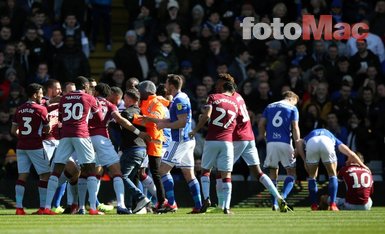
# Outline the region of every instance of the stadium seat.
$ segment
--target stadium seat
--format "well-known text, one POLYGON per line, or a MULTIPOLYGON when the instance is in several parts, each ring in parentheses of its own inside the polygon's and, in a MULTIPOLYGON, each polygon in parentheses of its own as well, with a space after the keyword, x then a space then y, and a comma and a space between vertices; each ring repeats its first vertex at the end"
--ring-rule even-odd
POLYGON ((373 160, 369 162, 367 166, 369 167, 372 172, 373 175, 379 174, 382 175, 383 173, 383 168, 382 161, 378 160, 373 160))

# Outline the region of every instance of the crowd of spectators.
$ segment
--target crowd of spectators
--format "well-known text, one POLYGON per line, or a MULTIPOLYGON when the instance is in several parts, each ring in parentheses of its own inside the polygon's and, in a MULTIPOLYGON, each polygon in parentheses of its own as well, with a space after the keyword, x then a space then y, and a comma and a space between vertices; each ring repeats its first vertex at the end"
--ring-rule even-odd
MULTIPOLYGON (((245 99, 256 133, 258 120, 267 104, 280 99, 281 91, 292 90, 302 98, 299 102, 301 135, 305 135, 315 128, 326 127, 353 150, 361 152, 365 157, 365 161, 384 160, 385 144, 385 52, 384 48, 385 34, 385 0, 289 0, 285 1, 271 0, 138 0, 123 0, 128 12, 127 31, 121 33, 125 40, 123 45, 105 61, 104 72, 97 80, 125 89, 126 80, 135 76, 139 81, 150 80, 157 84, 162 83, 168 73, 182 73, 186 81, 182 90, 191 97, 194 119, 198 117, 208 95, 212 93, 217 74, 227 72, 234 76, 240 93, 245 99), (345 22, 351 24, 362 22, 369 24, 370 32, 366 40, 357 40, 352 37, 347 40, 275 40, 271 37, 265 40, 243 40, 241 22, 246 17, 253 17, 255 23, 262 22, 269 23, 278 16, 283 23, 295 22, 300 23, 304 14, 311 14, 317 19, 322 15, 332 15, 333 23, 345 22)), ((10 121, 16 107, 25 100, 23 86, 33 82, 43 84, 48 79, 53 78, 65 83, 80 75, 89 77, 91 73, 88 58, 95 49, 100 23, 104 26, 104 49, 110 52, 113 44, 111 40, 111 16, 114 12, 111 0, 58 0, 52 1, 2 0, 0 4, 0 160, 4 165, 6 156, 12 154, 16 140, 9 135, 10 121)), ((264 142, 258 142, 262 160, 264 153, 264 142)), ((198 157, 201 151, 199 141, 196 151, 198 157)), ((339 157, 339 164, 343 166, 344 158, 339 157)))

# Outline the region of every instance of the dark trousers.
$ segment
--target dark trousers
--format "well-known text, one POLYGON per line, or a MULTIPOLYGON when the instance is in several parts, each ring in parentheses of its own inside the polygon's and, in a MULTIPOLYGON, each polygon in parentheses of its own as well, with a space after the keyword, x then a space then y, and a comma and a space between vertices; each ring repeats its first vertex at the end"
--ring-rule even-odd
POLYGON ((162 204, 164 202, 165 198, 165 193, 159 170, 161 161, 161 157, 151 156, 149 154, 149 166, 155 186, 157 190, 157 196, 158 204, 162 204))

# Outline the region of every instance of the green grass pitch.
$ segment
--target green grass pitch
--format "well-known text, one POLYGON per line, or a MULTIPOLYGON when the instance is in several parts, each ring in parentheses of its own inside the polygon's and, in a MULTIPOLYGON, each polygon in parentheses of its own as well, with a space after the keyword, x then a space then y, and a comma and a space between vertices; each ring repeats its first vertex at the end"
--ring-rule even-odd
MULTIPOLYGON (((151 233, 208 233, 212 234, 217 233, 284 233, 347 233, 351 234, 360 233, 380 234, 385 232, 385 207, 375 207, 370 211, 342 211, 338 212, 320 211, 313 212, 308 208, 296 208, 294 212, 286 213, 274 212, 266 208, 233 208, 234 215, 225 215, 221 213, 211 213, 190 215, 186 214, 190 209, 179 209, 177 213, 173 213, 158 215, 153 214, 124 216, 113 213, 108 213, 104 216, 74 215, 40 216, 29 215, 25 216, 14 216, 14 210, 0 210, 0 233, 52 233, 56 234, 63 233, 103 233, 107 234, 130 233, 140 233, 144 234, 151 233)), ((26 210, 30 213, 35 210, 26 210)))

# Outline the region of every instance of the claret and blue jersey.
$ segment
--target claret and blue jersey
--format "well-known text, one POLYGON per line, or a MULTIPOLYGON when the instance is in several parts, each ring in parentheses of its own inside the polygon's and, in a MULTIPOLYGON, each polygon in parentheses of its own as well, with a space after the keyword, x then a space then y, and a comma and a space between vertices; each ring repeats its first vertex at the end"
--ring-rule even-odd
POLYGON ((281 142, 290 144, 291 140, 291 125, 293 121, 299 121, 299 115, 298 110, 296 106, 291 105, 285 101, 278 101, 280 102, 275 102, 268 105, 263 112, 263 116, 266 120, 266 138, 267 142, 281 142))
POLYGON ((178 115, 185 114, 187 114, 187 122, 185 126, 185 127, 177 129, 171 129, 171 136, 173 141, 181 142, 182 141, 187 141, 191 140, 188 134, 191 132, 192 114, 191 105, 190 100, 186 93, 180 92, 173 98, 171 105, 170 103, 170 122, 174 122, 178 120, 178 115))

